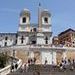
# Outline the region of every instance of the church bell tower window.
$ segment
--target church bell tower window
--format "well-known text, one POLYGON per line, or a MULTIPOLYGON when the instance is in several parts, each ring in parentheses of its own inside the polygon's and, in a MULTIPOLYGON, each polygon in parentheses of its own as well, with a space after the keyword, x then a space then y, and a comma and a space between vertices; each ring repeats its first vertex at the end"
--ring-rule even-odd
POLYGON ((15 44, 17 44, 17 38, 15 41, 15 44))
POLYGON ((8 37, 5 37, 5 40, 8 40, 8 37))
POLYGON ((4 46, 7 46, 7 42, 5 42, 4 46))
POLYGON ((25 23, 26 23, 26 17, 23 17, 22 22, 25 23))
POLYGON ((46 23, 48 23, 48 18, 46 16, 44 19, 45 24, 46 23))
POLYGON ((21 45, 23 43, 24 39, 23 35, 21 38, 21 45))

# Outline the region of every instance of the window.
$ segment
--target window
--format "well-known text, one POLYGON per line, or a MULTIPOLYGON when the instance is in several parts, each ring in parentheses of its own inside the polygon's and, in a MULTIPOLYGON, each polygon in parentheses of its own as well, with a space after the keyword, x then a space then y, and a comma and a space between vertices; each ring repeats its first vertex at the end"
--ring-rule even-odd
POLYGON ((48 37, 46 36, 45 40, 48 40, 48 37))
POLYGON ((21 40, 21 43, 23 43, 23 40, 21 40))
POLYGON ((26 17, 23 17, 23 23, 26 23, 26 17))
POLYGON ((36 40, 34 40, 33 39, 32 44, 36 44, 36 40))
POLYGON ((48 18, 46 16, 44 19, 45 24, 46 23, 48 23, 48 18))
POLYGON ((9 39, 7 38, 9 37, 5 37, 5 40, 9 39))
POLYGON ((7 46, 7 42, 5 42, 5 46, 7 46))
POLYGON ((31 31, 32 33, 32 28, 31 31))
POLYGON ((24 37, 22 35, 21 39, 21 43, 23 43, 24 37))
POLYGON ((48 40, 46 40, 45 43, 48 44, 48 40))
POLYGON ((35 28, 33 28, 33 31, 36 32, 38 30, 35 28))
POLYGON ((18 34, 16 34, 16 39, 18 36, 18 34))
POLYGON ((17 44, 17 38, 15 41, 15 44, 17 44))
POLYGON ((45 40, 45 44, 48 44, 48 37, 46 36, 45 40))
POLYGON ((74 41, 73 44, 75 43, 74 41))

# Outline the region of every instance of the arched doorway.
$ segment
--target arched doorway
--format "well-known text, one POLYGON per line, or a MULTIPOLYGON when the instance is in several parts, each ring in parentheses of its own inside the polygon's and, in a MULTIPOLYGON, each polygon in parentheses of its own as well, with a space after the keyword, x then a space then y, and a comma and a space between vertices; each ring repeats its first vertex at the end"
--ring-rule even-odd
POLYGON ((29 43, 32 44, 36 44, 36 42, 37 38, 35 34, 30 36, 29 37, 29 43))
POLYGON ((34 51, 34 57, 36 60, 37 61, 34 63, 39 64, 41 63, 41 53, 38 51, 34 51))

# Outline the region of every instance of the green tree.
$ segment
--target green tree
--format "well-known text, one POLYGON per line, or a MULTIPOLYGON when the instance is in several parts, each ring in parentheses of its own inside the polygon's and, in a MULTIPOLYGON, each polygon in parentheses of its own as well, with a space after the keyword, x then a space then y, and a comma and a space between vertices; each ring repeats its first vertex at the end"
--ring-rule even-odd
POLYGON ((6 54, 8 53, 0 53, 0 68, 4 68, 5 67, 7 62, 8 62, 9 58, 10 57, 6 54))

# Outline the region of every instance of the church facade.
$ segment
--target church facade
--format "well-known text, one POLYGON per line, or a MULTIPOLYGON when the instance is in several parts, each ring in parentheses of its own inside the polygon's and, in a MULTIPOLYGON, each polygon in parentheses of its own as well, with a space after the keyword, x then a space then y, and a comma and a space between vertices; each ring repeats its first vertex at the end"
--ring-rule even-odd
MULTIPOLYGON (((51 22, 51 13, 46 9, 40 10, 39 8, 38 19, 38 24, 34 24, 30 23, 31 15, 30 11, 27 9, 25 9, 21 11, 20 16, 19 24, 17 33, 0 33, 0 46, 2 47, 15 45, 22 46, 47 46, 51 45, 52 41, 52 36, 51 25, 52 27, 51 22)), ((36 49, 35 50, 34 52, 28 52, 26 53, 30 53, 29 59, 30 58, 34 56, 34 55, 38 57, 35 57, 39 59, 39 62, 41 59, 41 63, 44 63, 45 60, 50 60, 47 62, 51 64, 52 63, 52 59, 53 59, 52 55, 50 51, 42 51, 39 49, 40 50, 36 49), (40 53, 40 58, 39 56, 40 53)), ((39 64, 38 60, 37 61, 39 64)), ((55 53, 53 54, 55 55, 55 53)), ((55 58, 55 56, 53 57, 55 58)), ((21 52, 20 53, 21 55, 21 52)))
POLYGON ((51 27, 51 14, 47 11, 49 10, 44 10, 39 13, 39 19, 38 17, 39 21, 38 24, 34 24, 30 23, 31 15, 30 16, 30 11, 27 9, 23 9, 25 10, 21 11, 20 15, 20 19, 17 33, 0 33, 0 45, 1 47, 6 46, 10 46, 15 44, 16 45, 28 45, 32 44, 43 45, 48 44, 46 45, 51 44, 51 40, 52 42, 51 38, 52 34, 51 27))

